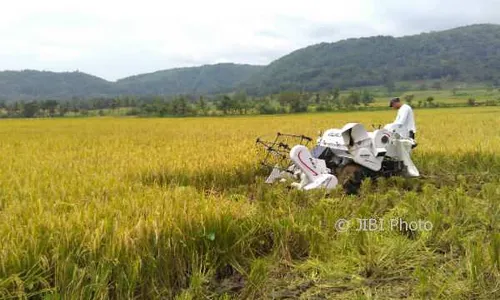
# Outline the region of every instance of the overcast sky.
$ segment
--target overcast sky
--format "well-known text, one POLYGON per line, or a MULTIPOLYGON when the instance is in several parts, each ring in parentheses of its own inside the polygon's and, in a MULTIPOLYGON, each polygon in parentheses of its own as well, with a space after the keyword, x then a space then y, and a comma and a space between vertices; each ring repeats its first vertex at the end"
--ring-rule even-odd
POLYGON ((145 0, 87 0, 81 1, 63 0, 3 1, 0 10, 0 70, 12 70, 31 69, 55 71, 71 71, 78 70, 111 80, 136 74, 171 68, 226 62, 257 64, 266 64, 296 49, 319 42, 332 42, 347 38, 377 35, 391 35, 398 36, 451 28, 476 23, 500 23, 500 0, 422 0, 414 1, 392 0, 245 0, 165 0, 161 1, 145 0))

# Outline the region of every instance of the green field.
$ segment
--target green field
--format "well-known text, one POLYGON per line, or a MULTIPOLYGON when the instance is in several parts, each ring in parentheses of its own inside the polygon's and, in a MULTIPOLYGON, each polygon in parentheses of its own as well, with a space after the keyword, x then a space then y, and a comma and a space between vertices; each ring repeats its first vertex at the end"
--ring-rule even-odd
MULTIPOLYGON (((479 84, 455 83, 444 84, 442 89, 434 89, 418 90, 416 82, 408 83, 400 83, 408 86, 410 90, 404 91, 393 91, 389 97, 386 88, 380 86, 366 88, 375 95, 375 101, 374 106, 384 106, 388 105, 388 101, 391 97, 399 96, 402 100, 407 95, 413 95, 414 97, 412 103, 413 106, 418 107, 418 102, 421 101, 421 105, 423 106, 427 98, 432 97, 434 98, 433 103, 455 106, 463 106, 468 105, 468 100, 473 99, 479 103, 483 103, 487 101, 495 102, 498 106, 500 102, 500 89, 491 87, 487 87, 479 84)), ((348 96, 349 92, 343 91, 340 96, 348 96)), ((431 86, 432 82, 427 82, 427 86, 431 86)))

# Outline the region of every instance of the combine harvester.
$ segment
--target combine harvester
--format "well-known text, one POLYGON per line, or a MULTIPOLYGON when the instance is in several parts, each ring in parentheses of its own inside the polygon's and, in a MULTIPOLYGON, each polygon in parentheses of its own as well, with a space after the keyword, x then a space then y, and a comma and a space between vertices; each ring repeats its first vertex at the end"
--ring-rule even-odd
POLYGON ((265 141, 258 137, 256 144, 264 148, 264 157, 260 164, 272 170, 265 182, 272 183, 279 181, 284 182, 289 179, 297 181, 290 185, 300 190, 308 190, 321 188, 329 190, 335 188, 338 184, 342 185, 347 194, 357 194, 363 179, 394 176, 413 177, 420 177, 419 172, 411 159, 411 151, 418 144, 412 139, 407 137, 399 126, 395 124, 388 124, 383 128, 379 127, 372 132, 368 132, 361 123, 349 123, 340 129, 330 129, 319 135, 313 149, 309 150, 308 145, 313 139, 303 135, 284 134, 278 133, 274 141, 265 141))

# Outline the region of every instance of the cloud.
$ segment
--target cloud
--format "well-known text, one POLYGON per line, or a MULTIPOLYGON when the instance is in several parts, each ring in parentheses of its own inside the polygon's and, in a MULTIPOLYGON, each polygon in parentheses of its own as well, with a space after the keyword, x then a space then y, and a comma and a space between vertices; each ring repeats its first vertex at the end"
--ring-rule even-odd
POLYGON ((58 71, 72 71, 77 69, 111 80, 139 73, 171 68, 232 61, 237 63, 266 64, 299 48, 321 42, 332 42, 342 39, 383 34, 399 36, 433 30, 440 30, 468 24, 497 22, 500 18, 500 4, 494 0, 461 1, 443 0, 439 1, 353 0, 348 1, 324 0, 296 1, 274 0, 235 1, 223 0, 201 1, 190 0, 178 1, 157 1, 153 0, 131 1, 102 0, 72 1, 53 0, 39 1, 18 0, 4 3, 0 15, 0 36, 2 43, 0 50, 0 68, 5 69, 36 69, 58 71))

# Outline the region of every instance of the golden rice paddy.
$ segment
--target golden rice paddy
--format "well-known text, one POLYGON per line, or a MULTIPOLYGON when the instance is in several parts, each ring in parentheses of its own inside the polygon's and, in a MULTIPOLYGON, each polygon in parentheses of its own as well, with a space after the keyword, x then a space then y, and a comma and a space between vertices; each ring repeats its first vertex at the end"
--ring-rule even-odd
POLYGON ((221 118, 182 118, 160 119, 117 118, 19 120, 1 120, 0 128, 0 299, 228 299, 232 298, 375 299, 399 298, 500 299, 500 108, 416 109, 418 146, 413 159, 423 175, 421 179, 392 178, 375 183, 365 182, 360 196, 347 196, 339 189, 329 196, 317 191, 307 193, 290 190, 281 185, 269 186, 263 183, 264 174, 259 169, 254 143, 257 136, 273 136, 276 132, 297 133, 315 137, 319 130, 343 126, 346 122, 362 122, 369 130, 372 124, 387 124, 395 118, 394 111, 221 118), (432 231, 415 233, 398 230, 369 232, 352 230, 340 233, 334 226, 336 220, 343 218, 352 221, 361 218, 401 218, 405 220, 425 220, 433 223, 432 231))

